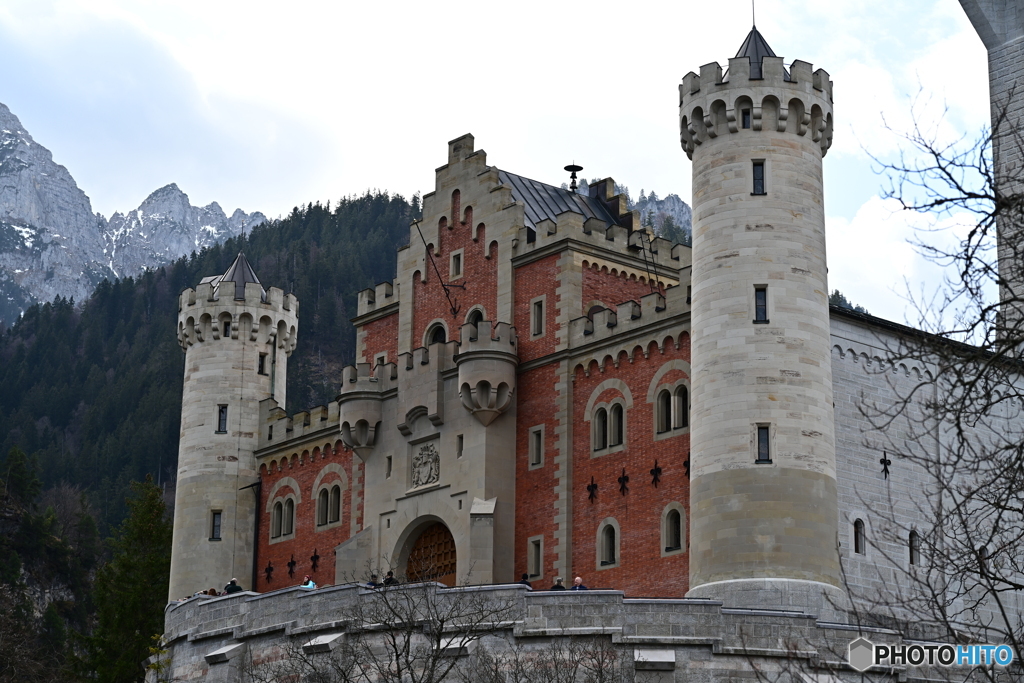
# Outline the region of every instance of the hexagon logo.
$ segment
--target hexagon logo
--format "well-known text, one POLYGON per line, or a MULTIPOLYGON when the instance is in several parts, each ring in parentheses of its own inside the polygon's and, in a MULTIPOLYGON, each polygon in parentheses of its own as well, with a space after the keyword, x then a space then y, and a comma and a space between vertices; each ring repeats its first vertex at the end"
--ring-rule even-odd
POLYGON ((852 668, 858 671, 862 672, 873 666, 873 656, 874 648, 873 643, 862 637, 861 637, 849 643, 848 650, 848 661, 852 668))

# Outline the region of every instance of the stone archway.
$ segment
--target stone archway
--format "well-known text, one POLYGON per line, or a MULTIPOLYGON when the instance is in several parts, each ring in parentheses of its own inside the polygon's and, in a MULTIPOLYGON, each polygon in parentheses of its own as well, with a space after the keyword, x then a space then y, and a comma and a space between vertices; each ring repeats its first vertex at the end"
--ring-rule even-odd
POLYGON ((456 583, 456 546, 454 538, 446 525, 440 522, 435 522, 424 528, 411 548, 406 563, 406 577, 409 582, 428 581, 437 581, 453 587, 456 583))

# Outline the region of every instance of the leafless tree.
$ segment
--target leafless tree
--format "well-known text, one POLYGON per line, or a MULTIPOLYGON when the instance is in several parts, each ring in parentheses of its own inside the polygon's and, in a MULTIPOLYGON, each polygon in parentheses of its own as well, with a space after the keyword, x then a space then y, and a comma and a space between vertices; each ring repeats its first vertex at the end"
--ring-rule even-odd
MULTIPOLYGON (((1024 137, 1003 112, 979 139, 945 142, 917 122, 905 137, 906 149, 898 162, 881 164, 891 181, 885 197, 897 200, 905 210, 930 217, 929 227, 919 231, 914 245, 925 257, 945 267, 944 284, 934 296, 908 296, 916 312, 915 328, 893 330, 887 358, 872 369, 875 384, 887 387, 884 398, 862 397, 861 410, 873 429, 866 438, 916 472, 925 485, 907 500, 889 491, 888 499, 863 500, 875 522, 870 544, 876 561, 874 584, 883 590, 848 587, 855 606, 854 620, 897 629, 904 637, 958 643, 1007 643, 1021 654, 1024 638, 1024 346, 1024 137), (896 372, 901 366, 926 369, 919 377, 896 372)), ((1019 662, 1010 668, 979 669, 972 675, 991 680, 1024 681, 1019 662)))

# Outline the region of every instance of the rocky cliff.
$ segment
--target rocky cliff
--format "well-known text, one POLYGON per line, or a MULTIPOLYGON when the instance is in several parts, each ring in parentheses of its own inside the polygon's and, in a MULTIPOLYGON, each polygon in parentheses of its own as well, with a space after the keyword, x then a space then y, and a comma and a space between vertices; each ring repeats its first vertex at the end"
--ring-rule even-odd
POLYGON ((259 212, 249 214, 237 209, 229 218, 216 202, 204 207, 193 207, 187 196, 174 183, 153 192, 136 210, 114 214, 109 221, 92 210, 90 201, 65 167, 54 162, 51 152, 34 141, 11 110, 0 102, 0 322, 10 325, 27 306, 59 296, 84 300, 102 279, 128 276, 165 263, 248 230, 267 219, 259 212))

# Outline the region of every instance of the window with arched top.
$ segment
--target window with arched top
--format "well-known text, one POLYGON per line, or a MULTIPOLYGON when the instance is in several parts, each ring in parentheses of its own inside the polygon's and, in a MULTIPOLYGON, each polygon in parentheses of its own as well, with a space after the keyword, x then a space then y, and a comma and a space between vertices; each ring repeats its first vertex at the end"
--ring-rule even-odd
POLYGON ((600 562, 602 566, 606 566, 615 564, 617 555, 616 550, 616 528, 609 523, 602 529, 601 558, 600 562))
POLYGON ((330 494, 330 499, 329 522, 337 522, 340 520, 341 512, 341 490, 340 486, 336 485, 332 487, 330 494))
POLYGON ((281 536, 282 530, 283 504, 280 501, 273 506, 271 525, 271 538, 277 538, 281 536))
POLYGON ((918 533, 912 530, 909 535, 908 543, 909 549, 909 563, 913 566, 920 565, 920 538, 918 533))
POLYGON ((318 495, 317 512, 317 525, 322 526, 328 524, 329 493, 327 489, 322 489, 318 495))
POLYGON ((988 573, 990 564, 990 552, 987 546, 983 546, 978 549, 978 560, 980 573, 984 576, 988 573))
POLYGON ((293 499, 288 499, 284 505, 282 524, 282 535, 289 535, 293 533, 294 529, 294 511, 295 505, 293 499))
POLYGON ((624 434, 624 412, 622 404, 613 404, 609 410, 608 427, 608 432, 609 436, 608 441, 608 446, 618 446, 623 444, 624 434))
POLYGON ((673 509, 668 511, 665 522, 665 532, 664 547, 666 552, 677 550, 681 549, 682 537, 682 526, 681 515, 678 510, 673 509))
POLYGON ((673 428, 678 429, 688 427, 689 410, 688 395, 687 387, 681 385, 676 388, 673 393, 673 428))
POLYGON ((428 336, 430 344, 440 343, 444 343, 447 341, 445 328, 441 325, 436 325, 430 332, 428 336))
POLYGON ((656 409, 657 413, 656 418, 657 429, 658 433, 663 433, 669 431, 671 427, 672 400, 671 393, 666 389, 659 392, 656 403, 656 409))
POLYGON ((608 444, 608 414, 606 409, 602 407, 595 411, 593 422, 593 442, 595 451, 602 450, 606 448, 608 444))
POLYGON ((854 553, 862 555, 866 554, 866 538, 865 525, 862 519, 858 519, 854 521, 854 553))
POLYGON ((466 321, 467 323, 475 326, 482 322, 484 317, 483 312, 479 309, 473 309, 469 314, 466 321))

